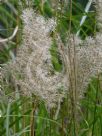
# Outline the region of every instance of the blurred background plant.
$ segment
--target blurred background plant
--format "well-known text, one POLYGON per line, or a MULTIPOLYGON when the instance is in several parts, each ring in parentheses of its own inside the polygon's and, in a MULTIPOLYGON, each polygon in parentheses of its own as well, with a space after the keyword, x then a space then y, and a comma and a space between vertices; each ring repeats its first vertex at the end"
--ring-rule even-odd
MULTIPOLYGON (((63 102, 59 103, 58 107, 50 110, 46 108, 44 102, 39 100, 38 101, 35 95, 31 98, 27 98, 19 95, 15 96, 18 97, 12 102, 8 102, 7 100, 0 98, 0 136, 101 136, 102 134, 102 89, 100 84, 101 80, 94 78, 92 81, 86 91, 83 98, 80 102, 78 106, 79 106, 79 111, 77 116, 79 117, 78 121, 79 125, 75 122, 71 121, 74 116, 70 114, 70 110, 67 110, 69 105, 68 104, 69 100, 65 98, 63 102)), ((0 61, 1 67, 11 59, 10 51, 16 57, 16 51, 18 47, 22 41, 22 31, 23 25, 20 16, 24 8, 29 7, 32 5, 35 11, 47 18, 57 17, 57 26, 56 31, 60 33, 60 36, 64 44, 66 44, 66 38, 69 28, 71 22, 71 33, 74 33, 78 35, 84 40, 87 36, 95 36, 96 32, 98 29, 96 25, 96 21, 95 17, 96 17, 95 7, 94 3, 90 0, 91 1, 85 0, 79 0, 75 1, 75 0, 70 1, 64 0, 45 0, 47 1, 41 0, 32 0, 32 2, 28 0, 6 0, 4 1, 0 1, 0 37, 5 38, 9 37, 13 32, 16 26, 19 26, 19 29, 16 35, 12 40, 13 41, 8 42, 6 46, 2 43, 0 43, 0 61), (72 2, 72 14, 71 11, 70 4, 68 4, 72 2), (71 19, 70 17, 71 14, 71 19)), ((50 34, 53 39, 53 43, 50 50, 52 58, 52 63, 54 67, 55 71, 62 71, 62 63, 60 57, 57 53, 57 44, 54 36, 56 32, 52 31, 50 34)), ((12 83, 9 87, 5 87, 7 93, 12 89, 14 89, 12 83)))

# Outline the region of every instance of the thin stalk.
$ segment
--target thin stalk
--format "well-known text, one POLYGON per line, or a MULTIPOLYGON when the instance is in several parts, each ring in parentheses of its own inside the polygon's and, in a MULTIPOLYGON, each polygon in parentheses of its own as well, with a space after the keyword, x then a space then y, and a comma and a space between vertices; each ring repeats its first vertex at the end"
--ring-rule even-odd
MULTIPOLYGON (((23 117, 22 122, 23 126, 22 124, 23 130, 26 126, 26 119, 24 115, 23 117)), ((24 102, 23 109, 23 115, 25 113, 26 105, 24 102)), ((24 136, 26 136, 25 132, 23 135, 24 136)))
POLYGON ((32 109, 33 109, 31 114, 32 118, 31 119, 31 124, 30 122, 31 126, 31 131, 30 136, 35 136, 35 127, 34 129, 35 125, 34 127, 35 120, 34 116, 35 112, 35 105, 33 101, 32 104, 32 109))
POLYGON ((10 130, 9 126, 10 122, 10 119, 9 114, 10 116, 10 112, 11 108, 10 110, 11 107, 11 103, 9 102, 7 108, 7 110, 6 115, 7 113, 6 120, 6 136, 9 136, 10 134, 10 130))
MULTIPOLYGON (((70 95, 71 107, 71 111, 72 121, 71 122, 73 123, 70 123, 74 125, 72 125, 74 128, 74 135, 76 135, 76 116, 75 118, 76 111, 76 107, 75 103, 76 99, 75 97, 76 91, 76 68, 75 55, 75 47, 73 47, 73 51, 74 55, 73 53, 72 55, 71 48, 70 46, 74 45, 71 43, 71 40, 69 41, 70 45, 69 45, 68 46, 68 52, 67 56, 70 64, 70 73, 68 74, 68 78, 70 81, 70 91, 69 89, 70 93, 69 91, 70 95)), ((70 40, 71 32, 71 26, 72 12, 72 0, 70 0, 70 17, 69 26, 69 30, 68 35, 69 33, 69 38, 70 40)))
POLYGON ((92 136, 94 136, 94 131, 96 119, 97 104, 98 95, 99 87, 99 74, 98 76, 97 82, 97 86, 96 95, 95 102, 94 115, 93 125, 92 132, 92 136))
POLYGON ((44 15, 44 5, 45 1, 43 0, 41 0, 41 10, 44 15))
MULTIPOLYGON (((49 122, 49 136, 51 136, 51 132, 52 126, 51 122, 49 122)), ((52 110, 50 110, 50 118, 52 118, 52 110)))

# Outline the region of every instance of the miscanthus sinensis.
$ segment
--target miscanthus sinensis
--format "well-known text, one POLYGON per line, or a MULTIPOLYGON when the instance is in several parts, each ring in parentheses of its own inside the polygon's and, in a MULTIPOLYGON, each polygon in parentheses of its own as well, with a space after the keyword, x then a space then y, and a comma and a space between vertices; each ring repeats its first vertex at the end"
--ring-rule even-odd
MULTIPOLYGON (((17 52, 17 56, 15 60, 16 61, 10 61, 3 69, 1 73, 2 73, 2 78, 5 78, 8 74, 11 75, 11 79, 14 84, 15 87, 19 86, 19 89, 20 93, 28 96, 32 96, 32 94, 38 96, 44 100, 47 106, 52 107, 56 105, 65 95, 69 90, 74 90, 78 98, 83 95, 84 89, 85 91, 91 79, 102 71, 102 36, 101 32, 97 34, 95 38, 89 37, 87 37, 85 41, 79 40, 81 39, 75 36, 71 35, 70 35, 65 48, 59 37, 57 37, 58 48, 64 67, 65 70, 61 72, 53 72, 54 68, 51 62, 50 47, 51 49, 52 40, 50 36, 49 35, 50 30, 54 28, 56 24, 53 19, 46 20, 41 16, 37 14, 31 9, 27 9, 23 11, 23 13, 22 18, 24 23, 23 36, 23 40, 22 44, 18 50, 17 52)), ((102 19, 98 19, 99 23, 102 19)), ((8 83, 7 79, 4 80, 8 83)), ((101 8, 96 11, 101 10, 101 8)), ((99 17, 99 12, 97 12, 99 17)))
POLYGON ((53 67, 51 63, 51 59, 50 50, 52 42, 50 35, 49 37, 49 32, 55 27, 55 23, 53 19, 46 20, 41 16, 35 13, 34 13, 33 9, 27 9, 23 11, 23 13, 22 17, 24 25, 23 34, 23 40, 22 44, 18 50, 17 52, 17 56, 15 60, 8 63, 8 64, 5 68, 4 72, 5 74, 9 72, 11 74, 12 82, 14 82, 15 86, 19 86, 20 88, 21 94, 28 95, 26 96, 30 96, 33 94, 43 99, 49 107, 53 107, 56 103, 60 99, 64 96, 64 93, 63 88, 65 91, 65 80, 66 80, 63 73, 53 72, 53 67))

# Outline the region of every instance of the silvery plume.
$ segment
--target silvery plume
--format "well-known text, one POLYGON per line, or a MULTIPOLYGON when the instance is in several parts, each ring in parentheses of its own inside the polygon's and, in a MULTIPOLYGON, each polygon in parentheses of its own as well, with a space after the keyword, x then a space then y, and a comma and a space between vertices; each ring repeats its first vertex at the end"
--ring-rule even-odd
POLYGON ((60 39, 61 38, 57 38, 57 42, 59 45, 59 51, 62 57, 62 58, 66 73, 65 75, 66 75, 67 82, 69 85, 69 86, 68 90, 72 93, 73 97, 77 100, 82 97, 88 86, 93 77, 98 77, 98 76, 102 71, 102 34, 100 33, 98 33, 95 38, 89 37, 87 37, 83 42, 80 38, 75 36, 76 35, 70 35, 68 41, 67 46, 63 46, 63 44, 60 39))
MULTIPOLYGON (((36 95, 44 100, 47 106, 52 107, 54 106, 65 97, 69 90, 74 92, 73 94, 78 98, 84 94, 82 93, 86 90, 91 79, 99 74, 102 70, 102 36, 101 32, 96 34, 96 37, 88 37, 83 41, 78 37, 74 35, 70 35, 68 38, 67 42, 67 46, 64 46, 59 36, 55 37, 58 45, 58 51, 62 60, 63 64, 63 68, 62 72, 53 72, 54 68, 51 62, 50 47, 51 49, 52 40, 50 36, 49 35, 50 30, 55 29, 53 28, 57 25, 56 24, 53 19, 50 19, 46 20, 41 16, 37 14, 31 9, 25 9, 22 16, 24 23, 23 36, 23 40, 22 44, 18 50, 17 52, 17 56, 15 60, 16 61, 11 61, 3 68, 2 73, 2 78, 5 78, 5 75, 9 74, 13 83, 16 88, 19 87, 20 94, 23 94, 28 96, 32 96, 32 94, 36 95)), ((98 10, 101 10, 101 6, 97 11, 99 17, 100 17, 98 10)), ((101 21, 102 20, 98 19, 97 21, 101 21)), ((8 80, 4 80, 7 82, 8 84, 8 80)))
POLYGON ((102 25, 101 27, 102 21, 102 0, 95 0, 96 8, 96 13, 97 11, 96 17, 97 25, 99 29, 99 32, 97 32, 95 37, 88 37, 84 40, 81 40, 78 36, 70 34, 67 38, 66 46, 65 47, 59 37, 58 35, 57 40, 57 42, 59 46, 59 52, 60 52, 62 56, 63 64, 65 65, 67 76, 68 81, 67 81, 69 85, 69 89, 72 93, 73 97, 76 99, 82 97, 82 96, 84 93, 93 77, 99 77, 99 75, 102 71, 102 25))
POLYGON ((53 66, 51 62, 50 47, 51 49, 52 40, 49 34, 51 30, 55 28, 56 22, 52 19, 45 19, 44 17, 37 14, 32 10, 34 9, 24 9, 22 17, 24 25, 23 32, 23 39, 22 44, 19 48, 17 52, 17 56, 15 60, 16 61, 10 61, 5 67, 3 71, 4 71, 3 77, 8 75, 8 72, 11 76, 11 79, 13 83, 16 88, 19 87, 20 93, 21 95, 32 96, 32 94, 36 95, 44 100, 47 106, 52 107, 56 105, 59 100, 63 98, 65 92, 64 92, 66 84, 66 78, 63 73, 55 72, 53 72, 53 66))

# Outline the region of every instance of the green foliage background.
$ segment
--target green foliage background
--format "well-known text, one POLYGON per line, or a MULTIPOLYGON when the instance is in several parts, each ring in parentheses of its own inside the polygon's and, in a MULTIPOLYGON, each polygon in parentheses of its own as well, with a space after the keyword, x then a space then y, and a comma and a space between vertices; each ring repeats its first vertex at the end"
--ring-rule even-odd
MULTIPOLYGON (((50 110, 45 108, 44 102, 39 100, 37 101, 35 95, 31 98, 22 97, 18 94, 16 100, 11 103, 4 99, 0 99, 0 136, 77 136, 102 136, 102 91, 100 87, 100 81, 97 79, 93 79, 88 88, 83 99, 79 104, 79 111, 80 115, 79 116, 80 120, 77 126, 77 133, 76 135, 73 121, 70 125, 69 122, 71 117, 67 115, 71 112, 67 110, 68 105, 68 101, 65 99, 61 105, 60 111, 57 119, 53 118, 56 112, 56 108, 49 111, 50 110)), ((0 49, 0 63, 3 64, 10 60, 9 51, 13 51, 16 55, 16 50, 22 40, 21 38, 23 25, 22 26, 22 21, 20 17, 22 11, 25 7, 29 7, 24 0, 21 1, 21 5, 19 5, 17 0, 9 0, 8 4, 7 2, 0 3, 0 36, 5 38, 11 35, 16 25, 19 25, 19 29, 18 33, 11 43, 7 44, 8 48, 4 48, 4 47, 0 49), (17 11, 17 15, 16 12, 14 12, 17 11)), ((79 0, 77 1, 73 0, 72 16, 71 20, 72 28, 72 33, 76 33, 80 29, 80 37, 83 39, 90 35, 92 36, 95 34, 96 28, 95 12, 90 12, 86 14, 84 11, 84 9, 89 0, 79 0), (83 25, 80 27, 80 21, 83 15, 87 15, 87 18, 83 25), (91 21, 91 26, 90 24, 91 21)), ((47 18, 52 17, 57 17, 58 21, 57 30, 59 32, 63 42, 65 45, 65 40, 67 31, 69 26, 70 16, 70 10, 68 6, 64 2, 59 4, 60 9, 57 8, 53 9, 51 5, 51 1, 49 0, 44 3, 43 7, 42 9, 41 0, 33 0, 33 8, 37 10, 41 14, 47 18)), ((56 32, 51 32, 51 36, 53 37, 53 43, 51 47, 52 62, 56 71, 61 71, 63 67, 59 56, 57 53, 57 46, 56 42, 54 38, 54 33, 56 32)), ((12 87, 10 88, 5 88, 8 93, 12 87)), ((91 6, 90 10, 94 10, 94 6, 91 6)))

